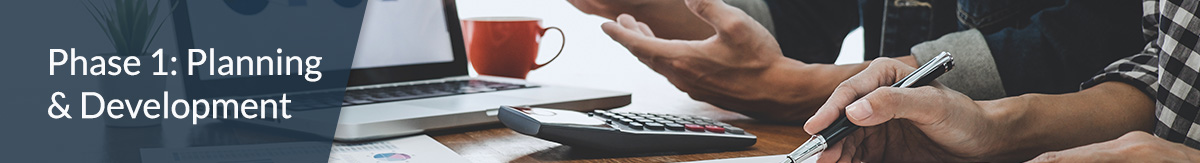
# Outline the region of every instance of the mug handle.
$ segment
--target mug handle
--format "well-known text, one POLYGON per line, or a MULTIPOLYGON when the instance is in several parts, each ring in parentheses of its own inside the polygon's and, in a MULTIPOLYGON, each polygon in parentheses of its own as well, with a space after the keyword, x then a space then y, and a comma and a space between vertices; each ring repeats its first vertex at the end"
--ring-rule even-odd
POLYGON ((544 36, 547 31, 551 29, 553 29, 559 31, 561 36, 562 36, 562 44, 560 45, 560 49, 556 55, 550 60, 546 62, 541 64, 534 64, 531 70, 535 70, 548 64, 556 59, 562 53, 563 49, 565 46, 565 34, 561 29, 557 27, 552 26, 542 29, 541 35, 544 36))

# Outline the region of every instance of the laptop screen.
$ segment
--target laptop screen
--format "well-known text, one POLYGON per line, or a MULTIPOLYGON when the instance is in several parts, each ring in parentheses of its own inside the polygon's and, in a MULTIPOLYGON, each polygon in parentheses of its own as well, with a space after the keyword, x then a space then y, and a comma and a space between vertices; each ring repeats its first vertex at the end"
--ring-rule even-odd
POLYGON ((467 59, 457 12, 454 0, 368 0, 352 68, 349 75, 348 86, 356 86, 460 76, 467 75, 467 59))
MULTIPOLYGON (((347 66, 322 66, 316 69, 329 74, 347 74, 347 86, 356 86, 431 79, 467 75, 467 63, 461 30, 454 0, 346 0, 324 1, 269 1, 265 0, 233 1, 206 0, 202 1, 178 1, 183 4, 174 14, 180 49, 216 47, 217 55, 260 55, 275 54, 277 49, 282 49, 281 55, 305 56, 316 54, 329 54, 353 56, 352 62, 347 66), (354 40, 335 43, 327 41, 307 41, 303 40, 354 40)), ((204 87, 215 85, 225 86, 254 81, 259 77, 250 75, 189 75, 183 77, 189 90, 190 95, 195 93, 202 97, 226 94, 222 92, 206 93, 204 87)), ((287 87, 285 83, 270 89, 245 89, 250 90, 264 90, 256 93, 268 93, 282 91, 296 91, 302 87, 287 87)), ((198 74, 208 74, 207 69, 200 69, 198 74)))
MULTIPOLYGON (((332 70, 322 67, 322 71, 349 71, 349 86, 367 85, 467 75, 467 63, 454 0, 362 0, 358 1, 333 1, 339 3, 296 1, 271 1, 268 5, 247 7, 238 4, 244 1, 188 1, 190 25, 194 27, 189 36, 191 44, 184 47, 222 47, 219 52, 239 52, 261 54, 271 54, 276 50, 256 47, 278 47, 284 49, 300 49, 298 47, 319 47, 327 45, 313 45, 297 44, 290 40, 317 39, 347 36, 351 34, 357 36, 357 45, 353 53, 353 62, 348 70, 332 70), (360 23, 348 17, 363 18, 360 26, 333 26, 320 32, 307 32, 289 31, 288 25, 304 25, 303 22, 320 23, 360 23), (286 15, 309 15, 306 20, 284 20, 290 23, 286 25, 275 23, 281 21, 271 14, 286 15), (321 13, 354 13, 341 11, 355 8, 366 10, 359 15, 312 15, 315 11, 321 13), (237 49, 241 47, 255 47, 255 49, 237 49), (275 43, 279 45, 261 45, 275 43)), ((211 81, 254 77, 250 76, 227 76, 203 75, 193 79, 197 81, 211 81)), ((284 50, 284 54, 299 54, 308 53, 335 54, 348 52, 340 49, 329 49, 325 51, 305 51, 301 52, 284 50)), ((207 74, 206 70, 200 70, 200 74, 207 74)))
POLYGON ((417 64, 440 63, 450 62, 454 60, 449 34, 440 1, 432 0, 372 0, 367 2, 361 30, 352 66, 355 69, 412 65, 417 64))

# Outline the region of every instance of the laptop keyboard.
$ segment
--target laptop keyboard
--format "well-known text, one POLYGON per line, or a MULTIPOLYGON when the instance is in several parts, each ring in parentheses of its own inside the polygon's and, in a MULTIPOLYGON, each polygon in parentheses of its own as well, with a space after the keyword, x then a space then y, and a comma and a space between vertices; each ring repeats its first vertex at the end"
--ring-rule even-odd
POLYGON ((456 80, 428 83, 423 83, 407 85, 400 85, 353 90, 346 90, 342 106, 358 105, 396 101, 436 97, 453 95, 479 93, 538 87, 533 85, 516 84, 479 80, 470 79, 468 80, 456 80))

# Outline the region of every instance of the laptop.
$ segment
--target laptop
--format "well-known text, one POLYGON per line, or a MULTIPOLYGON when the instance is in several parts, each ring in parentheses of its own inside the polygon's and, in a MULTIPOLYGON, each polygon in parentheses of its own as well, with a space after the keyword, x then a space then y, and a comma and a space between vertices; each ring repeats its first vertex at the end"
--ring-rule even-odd
MULTIPOLYGON (((310 102, 289 108, 292 118, 287 120, 229 119, 224 120, 302 131, 314 124, 336 124, 334 135, 324 135, 338 141, 360 141, 422 133, 427 130, 497 122, 496 114, 500 105, 545 107, 576 110, 588 110, 614 108, 630 104, 631 93, 565 86, 534 83, 519 79, 483 75, 469 76, 463 40, 454 0, 398 0, 320 1, 261 1, 271 5, 242 5, 229 3, 250 3, 256 0, 244 1, 182 1, 174 16, 180 49, 203 48, 220 45, 282 42, 300 37, 357 37, 357 45, 329 47, 344 47, 329 53, 353 53, 353 62, 350 66, 348 83, 344 89, 331 90, 327 89, 297 90, 293 87, 277 89, 248 89, 254 91, 231 94, 208 91, 206 87, 254 80, 255 77, 236 76, 236 77, 192 75, 183 76, 188 98, 202 98, 280 96, 279 92, 291 92, 288 98, 295 99, 308 95, 344 93, 342 100, 310 102), (215 21, 226 21, 232 19, 248 19, 236 24, 254 28, 271 28, 275 23, 255 24, 254 16, 270 14, 304 14, 300 13, 287 13, 289 7, 311 7, 333 11, 342 11, 346 8, 365 7, 365 12, 347 12, 364 18, 361 28, 329 30, 320 32, 237 33, 238 27, 214 26, 215 21), (336 115, 340 115, 337 122, 324 122, 316 115, 336 115), (229 35, 239 35, 228 37, 240 39, 221 39, 229 35)), ((255 49, 226 48, 217 51, 251 51, 255 49)), ((320 23, 336 23, 341 20, 329 19, 320 23)), ((324 46, 287 44, 278 46, 324 46)), ((328 19, 323 16, 310 19, 328 19)))

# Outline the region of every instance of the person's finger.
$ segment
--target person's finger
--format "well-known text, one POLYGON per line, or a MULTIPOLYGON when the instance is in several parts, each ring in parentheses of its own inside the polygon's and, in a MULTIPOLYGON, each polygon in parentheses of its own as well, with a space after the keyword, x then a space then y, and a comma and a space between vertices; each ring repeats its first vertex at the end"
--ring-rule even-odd
POLYGON ((627 14, 622 14, 617 17, 616 22, 622 26, 623 28, 635 31, 644 36, 638 25, 639 22, 632 16, 627 14))
POLYGON ((1122 146, 1129 145, 1144 137, 1148 137, 1152 139, 1160 139, 1142 131, 1133 131, 1135 132, 1130 132, 1116 139, 1103 142, 1086 145, 1065 150, 1048 152, 1044 153, 1033 159, 1028 161, 1034 163, 1070 162, 1097 162, 1103 160, 1109 160, 1105 154, 1128 154, 1130 153, 1113 152, 1108 150, 1116 150, 1121 149, 1122 146))
POLYGON ((911 88, 880 87, 846 107, 846 113, 847 117, 851 122, 861 126, 874 126, 895 119, 903 118, 918 124, 929 124, 939 122, 948 118, 949 108, 944 104, 954 102, 939 89, 931 86, 923 86, 925 87, 911 88))
POLYGON ((1094 150, 1106 150, 1104 149, 1100 149, 1092 148, 1085 146, 1077 148, 1085 148, 1083 149, 1072 149, 1061 151, 1057 151, 1047 152, 1040 155, 1035 158, 1026 162, 1035 163, 1046 163, 1069 162, 1104 162, 1106 156, 1090 152, 1097 152, 1094 150))
MULTIPOLYGON (((844 111, 845 106, 849 105, 852 100, 855 100, 862 95, 867 93, 875 88, 880 87, 876 84, 870 84, 860 81, 865 79, 857 79, 862 77, 856 76, 846 80, 837 87, 825 104, 822 105, 813 116, 805 123, 804 128, 807 133, 811 134, 815 134, 827 127, 841 115, 844 111)), ((871 73, 871 67, 859 74, 867 73, 871 73)))
POLYGON ((825 163, 836 162, 841 159, 843 146, 844 142, 837 142, 837 143, 830 145, 828 145, 829 148, 817 154, 818 157, 816 162, 821 163, 825 163))
POLYGON ((1040 155, 1033 159, 1026 162, 1027 163, 1050 163, 1061 162, 1065 159, 1061 153, 1059 152, 1048 152, 1040 155))
POLYGON ((1118 140, 1148 140, 1159 139, 1159 138, 1153 135, 1143 131, 1133 131, 1125 134, 1117 139, 1118 140))
POLYGON ((627 48, 632 53, 644 62, 651 61, 655 58, 665 56, 669 56, 678 55, 675 53, 683 53, 678 51, 678 49, 685 49, 682 44, 652 37, 648 37, 640 32, 637 27, 636 22, 632 23, 631 28, 627 28, 625 24, 621 22, 621 17, 629 17, 630 21, 633 17, 626 14, 622 14, 621 16, 618 16, 618 21, 612 22, 606 22, 601 25, 602 30, 614 40, 627 48), (652 58, 647 60, 646 58, 652 58))
POLYGON ((699 17, 710 24, 717 31, 717 35, 730 41, 737 42, 742 42, 746 39, 759 38, 750 36, 748 34, 764 33, 768 33, 765 28, 743 11, 735 7, 726 4, 721 0, 687 0, 686 3, 691 10, 699 17))
POLYGON ((828 99, 826 103, 822 105, 812 117, 804 124, 804 130, 810 134, 815 134, 825 128, 829 125, 845 112, 845 107, 849 105, 860 97, 880 87, 889 86, 904 75, 913 71, 913 68, 893 59, 883 58, 874 60, 866 69, 844 81, 838 86, 828 99))
POLYGON ((656 37, 652 30, 649 28, 647 24, 640 22, 638 22, 639 29, 643 32, 643 34, 649 37, 656 37))
POLYGON ((854 162, 856 156, 863 137, 859 136, 862 131, 852 133, 852 136, 848 136, 847 139, 843 139, 841 145, 842 147, 839 158, 837 162, 844 162, 849 163, 854 162))
POLYGON ((645 26, 644 23, 638 21, 632 16, 627 14, 623 14, 618 16, 616 20, 622 27, 636 32, 636 33, 646 37, 653 37, 653 35, 649 34, 649 30, 648 26, 645 26))

